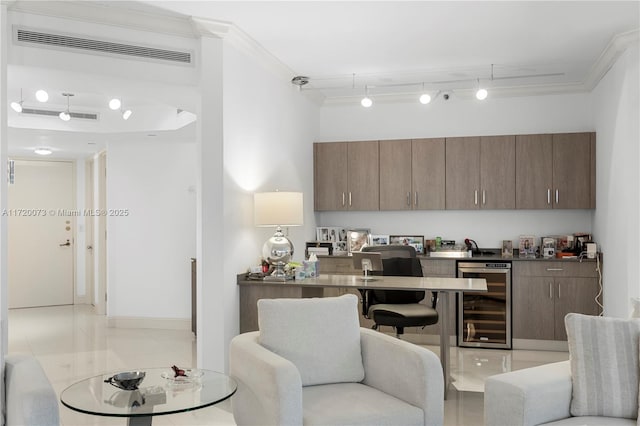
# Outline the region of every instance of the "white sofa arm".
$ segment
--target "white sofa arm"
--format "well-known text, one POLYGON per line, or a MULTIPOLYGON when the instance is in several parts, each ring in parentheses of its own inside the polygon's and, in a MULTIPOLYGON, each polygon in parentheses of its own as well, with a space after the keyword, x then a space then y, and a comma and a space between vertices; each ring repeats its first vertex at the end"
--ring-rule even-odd
POLYGON ((442 368, 438 357, 432 352, 427 349, 369 329, 361 328, 361 347, 365 372, 365 378, 363 383, 389 394, 414 406, 421 408, 424 412, 425 425, 442 425, 444 420, 444 382, 442 368))
POLYGON ((485 415, 485 426, 533 426, 570 417, 570 406, 572 394, 572 385, 569 361, 565 361, 511 372, 489 377, 485 383, 484 411, 485 415))
POLYGON ((58 398, 39 362, 34 357, 26 355, 13 355, 5 357, 5 368, 6 422, 7 426, 19 425, 24 426, 56 426, 60 424, 58 398))
POLYGON ((233 413, 236 423, 240 425, 302 425, 302 387, 300 375, 294 364, 280 356, 268 350, 258 343, 259 332, 252 332, 239 335, 233 338, 230 344, 229 360, 230 364, 230 375, 238 382, 238 389, 232 398, 233 413))

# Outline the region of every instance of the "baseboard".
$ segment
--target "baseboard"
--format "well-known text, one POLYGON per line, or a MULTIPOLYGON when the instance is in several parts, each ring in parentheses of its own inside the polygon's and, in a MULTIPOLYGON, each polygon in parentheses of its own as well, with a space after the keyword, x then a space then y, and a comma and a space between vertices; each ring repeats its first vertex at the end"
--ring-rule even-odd
POLYGON ((107 323, 109 328, 141 328, 154 329, 177 330, 191 330, 191 319, 148 318, 136 317, 107 317, 107 323))
POLYGON ((558 341, 523 339, 512 339, 512 345, 513 349, 524 350, 532 350, 551 351, 568 352, 568 341, 558 341))

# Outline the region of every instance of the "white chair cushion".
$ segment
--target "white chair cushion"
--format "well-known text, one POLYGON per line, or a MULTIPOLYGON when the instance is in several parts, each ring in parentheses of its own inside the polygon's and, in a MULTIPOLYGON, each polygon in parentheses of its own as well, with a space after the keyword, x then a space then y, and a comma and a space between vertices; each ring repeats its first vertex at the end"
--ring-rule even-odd
POLYGON ((640 320, 630 320, 606 317, 598 317, 571 313, 565 317, 569 349, 573 391, 571 405, 571 416, 601 416, 636 419, 638 415, 638 373, 639 365, 638 354, 640 327, 640 320))
POLYGON ((260 334, 259 343, 265 347, 292 362, 299 370, 303 386, 332 383, 349 382, 360 382, 365 378, 361 350, 358 311, 358 298, 354 295, 351 294, 332 298, 290 299, 262 299, 258 301, 258 319, 260 334))
POLYGON ((422 410, 388 394, 371 387, 357 383, 342 383, 307 387, 303 388, 303 422, 304 426, 317 425, 347 425, 354 426, 358 425, 367 426, 371 425, 382 426, 424 425, 424 414, 422 410))

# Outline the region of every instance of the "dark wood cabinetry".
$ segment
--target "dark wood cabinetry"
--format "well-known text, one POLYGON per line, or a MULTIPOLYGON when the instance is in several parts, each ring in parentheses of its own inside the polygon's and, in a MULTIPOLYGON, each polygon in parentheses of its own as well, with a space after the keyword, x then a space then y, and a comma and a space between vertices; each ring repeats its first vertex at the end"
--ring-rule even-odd
POLYGON ((490 136, 480 137, 446 138, 446 209, 515 209, 515 136, 490 136))
POLYGON ((314 143, 314 199, 316 211, 337 210, 418 210, 439 209, 464 210, 487 209, 594 209, 596 204, 595 187, 595 133, 517 135, 348 142, 314 143))
POLYGON ((564 318, 567 313, 573 312, 597 316, 599 308, 596 299, 598 292, 598 274, 595 262, 571 263, 560 261, 537 261, 525 262, 514 262, 513 271, 512 301, 513 323, 513 338, 524 339, 557 340, 563 341, 567 339, 564 323, 564 318))
POLYGON ((445 209, 445 150, 444 139, 395 140, 379 142, 380 156, 380 210, 414 210, 445 209))
POLYGON ((379 153, 377 141, 362 141, 356 142, 314 143, 314 205, 316 211, 329 210, 379 210, 379 153))
POLYGON ((567 134, 521 135, 516 137, 516 207, 520 209, 584 209, 595 208, 595 133, 568 133, 567 134))

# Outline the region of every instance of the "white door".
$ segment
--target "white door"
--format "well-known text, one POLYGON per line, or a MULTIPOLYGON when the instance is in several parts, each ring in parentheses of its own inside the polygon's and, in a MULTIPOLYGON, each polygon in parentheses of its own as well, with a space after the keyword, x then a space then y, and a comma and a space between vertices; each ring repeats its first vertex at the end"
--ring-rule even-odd
POLYGON ((14 308, 73 304, 74 282, 73 265, 74 259, 73 232, 75 219, 74 184, 74 166, 72 162, 60 161, 39 161, 15 160, 15 183, 8 188, 8 209, 5 213, 8 217, 8 279, 9 285, 8 302, 9 308, 14 308))

